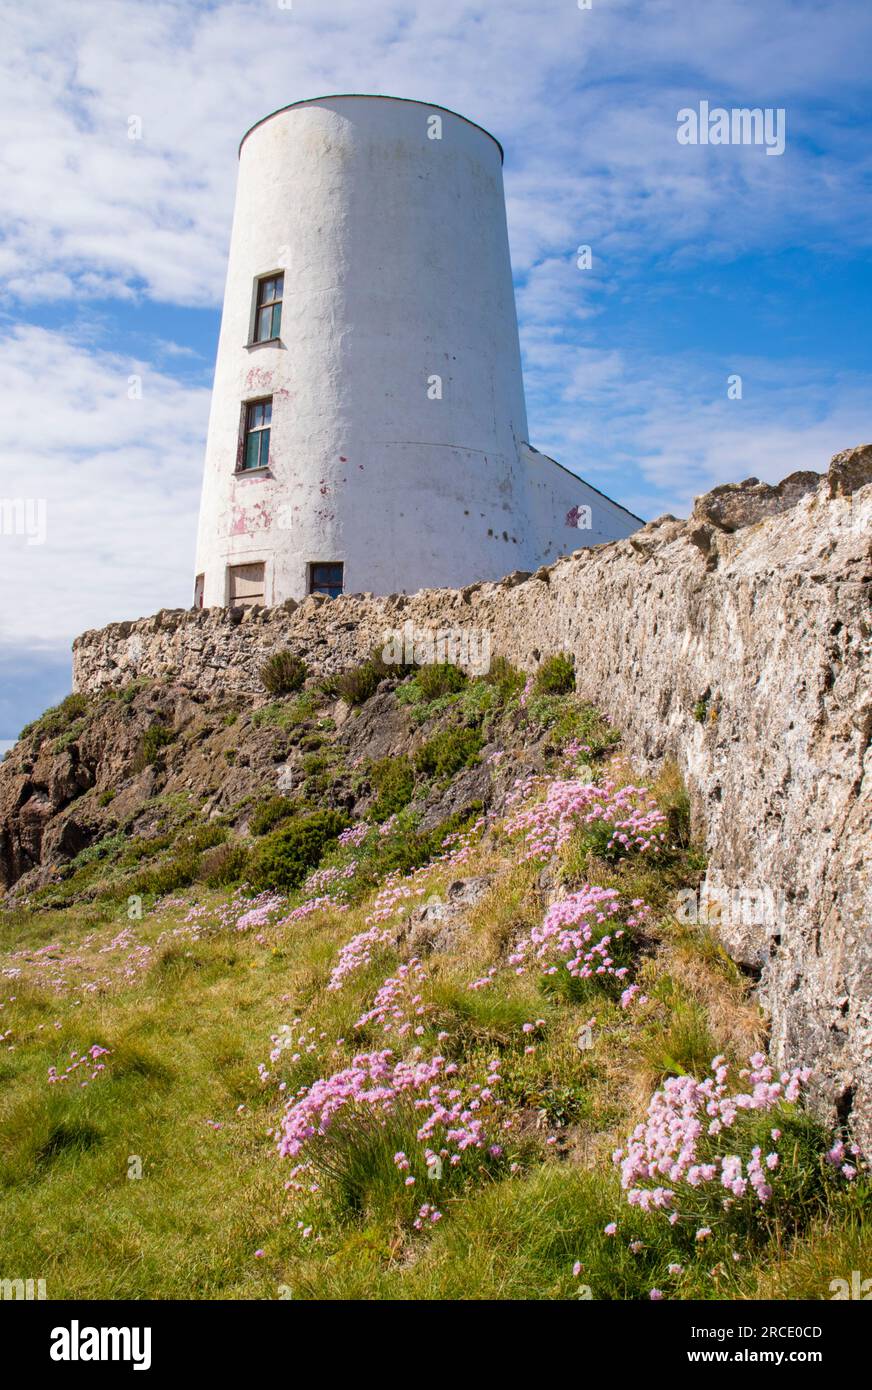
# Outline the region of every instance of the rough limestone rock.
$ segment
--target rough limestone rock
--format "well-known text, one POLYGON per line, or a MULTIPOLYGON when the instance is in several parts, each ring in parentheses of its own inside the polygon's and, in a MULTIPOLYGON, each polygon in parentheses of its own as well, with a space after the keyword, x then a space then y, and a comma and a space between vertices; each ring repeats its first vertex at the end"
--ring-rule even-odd
POLYGON ((778 514, 795 506, 801 497, 816 490, 820 480, 819 474, 808 471, 801 471, 790 475, 774 487, 751 477, 741 483, 721 485, 696 500, 691 519, 703 523, 707 522, 728 532, 733 532, 766 516, 778 514))
POLYGON ((433 895, 423 904, 415 909, 399 926, 396 937, 414 956, 425 956, 433 952, 439 953, 454 949, 461 934, 468 929, 468 919, 472 910, 485 896, 490 886, 490 876, 477 876, 458 880, 450 884, 444 897, 433 895))
POLYGON ((288 645, 317 668, 334 672, 361 659, 393 629, 447 630, 489 638, 491 648, 529 670, 556 648, 575 654, 578 688, 622 730, 631 756, 645 769, 674 757, 683 772, 709 856, 707 891, 721 905, 716 927, 726 946, 759 979, 761 998, 770 1012, 774 1051, 781 1060, 815 1065, 820 1107, 852 1121, 863 1143, 872 1144, 872 1020, 870 1014, 872 892, 863 864, 872 837, 870 727, 870 537, 872 533, 872 445, 838 454, 825 478, 796 473, 775 489, 752 480, 699 499, 689 522, 663 517, 623 541, 579 552, 535 573, 465 588, 379 598, 363 595, 268 609, 173 612, 84 634, 74 645, 75 684, 79 690, 125 685, 138 676, 173 676, 193 691, 243 690, 259 695, 258 670, 266 654, 288 645))

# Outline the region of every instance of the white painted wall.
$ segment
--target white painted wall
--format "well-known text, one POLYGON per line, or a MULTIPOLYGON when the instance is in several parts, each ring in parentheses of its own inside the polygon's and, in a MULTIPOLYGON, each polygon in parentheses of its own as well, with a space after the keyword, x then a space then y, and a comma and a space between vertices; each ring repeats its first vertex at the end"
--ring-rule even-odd
POLYGON ((521 458, 526 467, 528 529, 537 559, 535 567, 582 548, 603 544, 632 534, 642 523, 637 517, 554 460, 527 444, 521 446, 521 458))
POLYGON ((597 533, 576 529, 566 512, 598 495, 548 459, 526 449, 527 427, 505 214, 500 148, 491 135, 461 117, 419 102, 345 95, 296 104, 256 125, 242 143, 226 288, 207 444, 196 570, 205 576, 204 605, 226 603, 228 565, 265 561, 267 604, 304 596, 309 561, 344 561, 346 591, 387 593, 497 578, 514 568, 532 569, 558 554, 631 532, 638 522, 613 504, 601 510, 597 533), (236 471, 244 401, 273 395, 270 468, 249 476, 236 471), (280 345, 249 346, 256 279, 279 269, 286 275, 280 345), (436 374, 442 379, 442 400, 429 398, 427 386, 436 374), (441 119, 441 139, 429 139, 434 117, 441 119))

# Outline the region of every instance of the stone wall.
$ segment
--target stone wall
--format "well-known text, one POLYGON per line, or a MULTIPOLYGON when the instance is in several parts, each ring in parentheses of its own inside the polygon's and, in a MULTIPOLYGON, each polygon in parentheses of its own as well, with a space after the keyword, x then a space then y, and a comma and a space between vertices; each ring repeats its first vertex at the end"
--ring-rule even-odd
POLYGON ((492 649, 527 669, 558 648, 575 654, 578 688, 622 730, 630 756, 646 771, 673 757, 682 769, 708 853, 708 892, 757 895, 760 911, 747 901, 724 911, 717 929, 729 953, 760 980, 760 998, 770 1013, 774 1048, 779 1059, 815 1065, 820 1104, 853 1120, 863 1143, 872 1144, 872 889, 862 861, 872 851, 870 645, 870 537, 872 533, 872 445, 837 454, 826 476, 798 472, 774 489, 750 479, 700 498, 689 521, 661 517, 623 541, 578 553, 532 575, 514 574, 498 583, 380 598, 353 595, 270 610, 173 611, 81 635, 74 647, 75 688, 94 690, 167 674, 199 691, 243 690, 262 700, 257 671, 267 653, 288 645, 325 673, 351 665, 408 622, 417 630, 489 635, 492 649))

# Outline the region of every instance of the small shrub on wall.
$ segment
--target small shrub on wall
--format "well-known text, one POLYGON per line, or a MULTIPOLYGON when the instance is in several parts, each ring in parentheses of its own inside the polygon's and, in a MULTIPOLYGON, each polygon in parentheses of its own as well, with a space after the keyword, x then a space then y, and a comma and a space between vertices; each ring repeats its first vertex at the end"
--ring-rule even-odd
POLYGON ((484 740, 478 731, 467 728, 450 728, 440 732, 423 745, 416 756, 415 765, 418 771, 426 776, 437 777, 452 776, 464 766, 471 766, 477 761, 484 740))
POLYGON ((146 767, 156 763, 162 749, 174 742, 176 738, 175 733, 166 726, 160 723, 155 723, 145 731, 139 750, 133 762, 133 770, 138 773, 146 767))
POLYGON ((211 888, 220 888, 240 882, 245 879, 250 855, 246 847, 240 844, 224 844, 203 854, 197 876, 211 888))
POLYGON ((273 653, 264 663, 260 670, 261 683, 270 695, 279 696, 293 693, 302 687, 309 672, 305 662, 289 650, 282 650, 273 653))
POLYGON ((375 692, 383 676, 375 664, 370 660, 355 668, 349 669, 336 678, 335 687, 337 693, 348 705, 355 706, 365 703, 375 692))
POLYGON ((382 758, 372 763, 369 769, 369 777, 377 796, 370 812, 373 819, 380 822, 403 809, 412 798, 414 790, 414 770, 410 761, 406 754, 382 758))
POLYGON ((502 699, 506 700, 516 693, 520 693, 524 687, 526 678, 524 673, 512 665, 505 656, 499 655, 491 661, 489 669, 480 679, 486 684, 497 688, 502 699))

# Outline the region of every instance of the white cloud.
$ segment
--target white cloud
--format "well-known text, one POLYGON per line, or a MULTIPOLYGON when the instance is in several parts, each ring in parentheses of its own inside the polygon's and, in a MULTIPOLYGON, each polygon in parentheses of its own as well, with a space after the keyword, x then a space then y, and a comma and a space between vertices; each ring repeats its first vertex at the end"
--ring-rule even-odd
POLYGON ((528 356, 528 388, 538 429, 532 442, 642 516, 650 516, 667 511, 687 516, 694 497, 718 484, 754 476, 772 484, 796 470, 825 471, 833 453, 871 439, 868 378, 859 372, 822 383, 818 362, 777 365, 749 357, 730 363, 729 372, 742 375, 742 400, 730 400, 727 394, 727 370, 715 359, 675 355, 658 360, 626 352, 545 344, 528 356))
POLYGON ((129 0, 44 0, 38 8, 18 0, 0 55, 0 148, 3 152, 3 228, 8 241, 0 263, 7 290, 25 299, 134 293, 178 303, 213 304, 221 297, 238 139, 250 123, 289 101, 330 91, 383 91, 445 103, 494 130, 506 144, 513 251, 522 274, 545 257, 569 253, 580 238, 629 257, 654 244, 705 244, 705 254, 733 255, 801 217, 826 237, 869 241, 869 196, 839 118, 823 103, 837 83, 842 110, 861 94, 863 36, 872 37, 872 16, 861 0, 845 0, 836 25, 825 8, 782 0, 734 0, 730 7, 600 0, 586 13, 567 0, 502 0, 485 8, 459 0, 424 3, 296 0, 289 10, 271 0, 231 0, 217 5, 175 0, 146 5, 129 0), (675 112, 698 97, 789 105, 791 146, 783 160, 764 158, 761 150, 680 148, 675 139, 675 112), (854 197, 857 215, 845 226, 844 196, 854 197), (142 122, 142 139, 128 139, 131 117, 142 122))
POLYGON ((189 602, 192 582, 194 537, 209 396, 207 389, 186 387, 146 364, 94 349, 67 333, 21 326, 0 337, 0 454, 4 461, 0 496, 46 501, 46 543, 30 545, 26 535, 0 535, 0 589, 15 598, 0 610, 0 642, 44 648, 66 643, 83 628, 189 602), (142 399, 129 399, 129 377, 141 377, 142 399))

